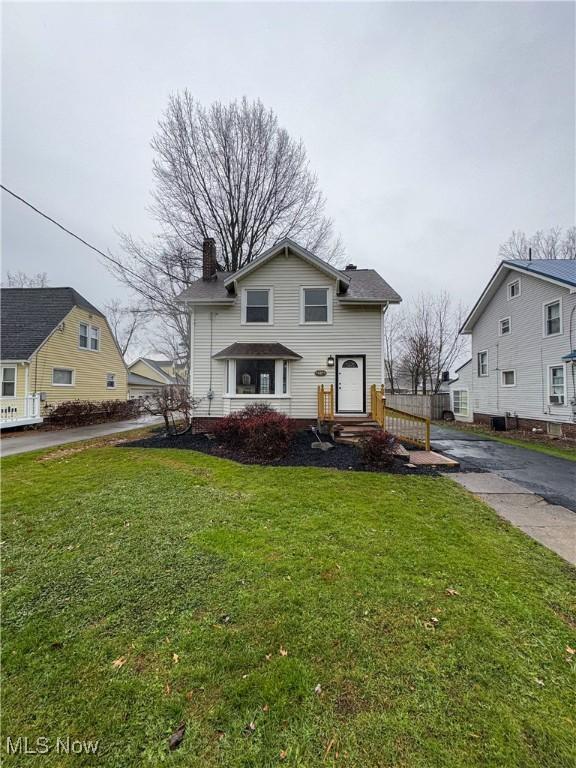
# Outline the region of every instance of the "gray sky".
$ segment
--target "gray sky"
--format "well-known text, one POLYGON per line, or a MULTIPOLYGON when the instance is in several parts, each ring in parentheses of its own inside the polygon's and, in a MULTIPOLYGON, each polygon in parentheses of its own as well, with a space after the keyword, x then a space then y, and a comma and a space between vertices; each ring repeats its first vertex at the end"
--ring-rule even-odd
MULTIPOLYGON (((147 237, 156 227, 147 211, 152 180, 150 140, 171 92, 187 87, 202 102, 259 96, 294 137, 302 137, 351 261, 378 269, 403 297, 446 287, 467 305, 474 301, 497 263, 498 245, 515 229, 533 230, 575 223, 575 6, 570 3, 204 4, 181 3, 3 4, 3 182, 104 250, 117 248, 116 229, 147 237)), ((125 293, 93 254, 2 192, 3 270, 47 271, 51 285, 72 285, 97 305, 125 293)))

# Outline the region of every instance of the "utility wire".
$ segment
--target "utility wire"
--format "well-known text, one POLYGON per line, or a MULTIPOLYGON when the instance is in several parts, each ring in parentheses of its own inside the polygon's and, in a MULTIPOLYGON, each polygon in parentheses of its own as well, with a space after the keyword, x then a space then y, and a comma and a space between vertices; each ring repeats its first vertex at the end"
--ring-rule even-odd
POLYGON ((1 183, 0 188, 44 218, 49 221, 68 234, 116 266, 129 273, 140 281, 146 284, 156 292, 159 288, 125 265, 122 265, 115 259, 70 230, 53 218, 36 207, 31 203, 1 183))

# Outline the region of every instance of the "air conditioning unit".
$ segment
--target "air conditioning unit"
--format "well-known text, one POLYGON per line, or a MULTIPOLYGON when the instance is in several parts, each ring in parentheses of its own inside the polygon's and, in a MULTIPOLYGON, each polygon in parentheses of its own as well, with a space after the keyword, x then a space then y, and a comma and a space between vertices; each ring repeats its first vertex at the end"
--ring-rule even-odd
POLYGON ((564 399, 563 395, 551 394, 550 397, 550 403, 552 404, 556 404, 563 405, 564 403, 564 399))

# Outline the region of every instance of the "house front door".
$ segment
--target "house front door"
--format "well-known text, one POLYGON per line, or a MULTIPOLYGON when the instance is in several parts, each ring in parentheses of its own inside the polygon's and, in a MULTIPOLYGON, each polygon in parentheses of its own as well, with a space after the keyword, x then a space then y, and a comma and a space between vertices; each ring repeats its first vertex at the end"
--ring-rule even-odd
POLYGON ((338 413, 365 413, 365 356, 338 356, 336 370, 337 374, 336 389, 336 409, 338 413))

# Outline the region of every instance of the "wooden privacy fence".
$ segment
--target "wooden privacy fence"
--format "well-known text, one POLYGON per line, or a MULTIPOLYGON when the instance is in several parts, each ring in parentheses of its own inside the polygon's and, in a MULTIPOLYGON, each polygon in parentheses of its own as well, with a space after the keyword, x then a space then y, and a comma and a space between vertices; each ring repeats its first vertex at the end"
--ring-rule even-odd
POLYGON ((386 405, 397 410, 434 420, 439 420, 443 418, 444 412, 451 409, 450 402, 450 395, 446 393, 429 394, 425 395, 421 394, 392 394, 388 393, 386 397, 386 405))
POLYGON ((371 410, 372 418, 383 428, 403 441, 429 451, 430 447, 430 419, 425 417, 416 415, 389 407, 385 395, 384 386, 378 387, 374 383, 371 387, 371 410))
POLYGON ((330 384, 329 386, 322 385, 318 386, 317 392, 318 414, 318 419, 321 421, 334 419, 334 385, 330 384))

